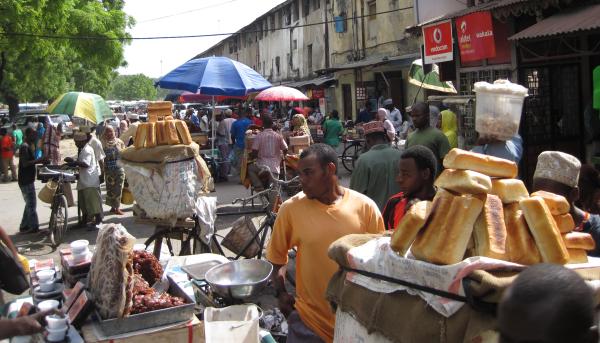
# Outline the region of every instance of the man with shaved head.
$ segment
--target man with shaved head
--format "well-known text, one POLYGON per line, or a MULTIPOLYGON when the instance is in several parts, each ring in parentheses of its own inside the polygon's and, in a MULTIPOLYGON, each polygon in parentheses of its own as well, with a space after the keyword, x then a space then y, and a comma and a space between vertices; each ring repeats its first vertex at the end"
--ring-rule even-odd
POLYGON ((592 290, 577 273, 560 265, 546 264, 538 264, 529 267, 520 273, 513 283, 505 292, 498 308, 498 329, 500 336, 499 343, 522 342, 557 343, 561 342, 582 343, 598 342, 598 334, 594 321, 594 313, 595 303, 592 290))
POLYGON ((416 130, 408 136, 406 143, 407 148, 417 145, 422 145, 428 147, 434 154, 438 162, 438 172, 442 171, 442 160, 449 151, 450 147, 447 137, 438 129, 430 126, 429 105, 423 102, 418 102, 412 106, 410 115, 416 130))

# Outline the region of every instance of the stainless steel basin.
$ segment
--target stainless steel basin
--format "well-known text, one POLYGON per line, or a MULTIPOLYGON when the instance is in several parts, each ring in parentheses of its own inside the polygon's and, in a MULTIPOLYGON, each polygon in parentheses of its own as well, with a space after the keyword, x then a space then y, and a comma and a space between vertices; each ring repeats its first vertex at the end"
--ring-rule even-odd
POLYGON ((210 286, 213 291, 224 298, 242 300, 256 295, 265 287, 269 280, 273 267, 270 262, 262 260, 249 259, 234 261, 215 266, 206 272, 205 280, 210 286))

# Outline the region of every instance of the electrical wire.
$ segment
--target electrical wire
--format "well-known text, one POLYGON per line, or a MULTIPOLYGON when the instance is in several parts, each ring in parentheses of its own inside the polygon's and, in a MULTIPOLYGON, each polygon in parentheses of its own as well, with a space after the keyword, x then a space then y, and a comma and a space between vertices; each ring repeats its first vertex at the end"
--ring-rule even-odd
POLYGON ((184 12, 180 12, 172 14, 154 18, 143 20, 136 22, 139 24, 156 21, 168 18, 174 17, 191 13, 211 8, 218 7, 231 3, 236 2, 241 0, 231 0, 221 3, 215 4, 200 8, 194 9, 189 10, 184 12))
MULTIPOLYGON (((117 37, 95 36, 83 36, 61 35, 27 33, 11 32, 0 32, 0 36, 25 37, 31 38, 50 39, 75 40, 89 40, 112 41, 152 40, 169 39, 177 39, 198 38, 222 36, 228 36, 240 34, 256 33, 265 32, 262 30, 254 30, 252 31, 205 34, 188 35, 166 36, 142 37, 117 37)), ((414 7, 410 6, 386 11, 351 17, 343 18, 344 21, 370 17, 376 15, 387 14, 404 10, 412 9, 414 7)), ((297 25, 293 26, 294 28, 307 27, 326 24, 340 22, 334 19, 320 22, 297 25)), ((289 29, 289 27, 280 27, 267 31, 276 31, 289 29)))

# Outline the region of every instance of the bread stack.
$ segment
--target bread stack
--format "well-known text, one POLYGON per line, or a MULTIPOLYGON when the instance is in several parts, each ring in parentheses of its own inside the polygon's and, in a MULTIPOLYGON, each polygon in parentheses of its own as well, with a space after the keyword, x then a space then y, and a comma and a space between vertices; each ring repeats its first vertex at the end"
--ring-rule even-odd
POLYGON ((172 102, 168 101, 155 101, 149 102, 147 107, 148 113, 148 122, 154 122, 160 120, 164 120, 168 116, 172 116, 172 102))
POLYGON ((186 124, 184 121, 179 120, 175 120, 171 117, 166 117, 166 120, 161 120, 145 123, 140 123, 136 131, 136 134, 134 140, 134 145, 136 149, 143 148, 152 148, 161 145, 172 145, 183 144, 188 145, 192 143, 192 139, 186 124))
POLYGON ((587 262, 586 250, 593 250, 595 245, 591 235, 572 231, 575 225, 569 213, 569 204, 565 198, 548 192, 537 192, 530 195, 522 181, 515 178, 518 172, 516 164, 507 160, 453 148, 443 160, 445 169, 435 182, 438 191, 432 202, 422 201, 415 204, 409 209, 399 224, 391 239, 391 248, 403 256, 409 249, 417 259, 437 264, 455 264, 470 256, 484 256, 527 265, 543 262, 562 264, 587 262))

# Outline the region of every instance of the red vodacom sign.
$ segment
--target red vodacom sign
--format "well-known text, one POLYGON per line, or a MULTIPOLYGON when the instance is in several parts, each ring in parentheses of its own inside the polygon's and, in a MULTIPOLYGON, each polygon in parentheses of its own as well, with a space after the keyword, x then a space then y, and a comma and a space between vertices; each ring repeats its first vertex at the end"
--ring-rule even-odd
POLYGON ((492 58, 496 56, 495 44, 493 31, 492 20, 490 12, 476 12, 458 18, 455 20, 460 52, 461 60, 465 62, 474 61, 488 58, 492 58))
POLYGON ((450 20, 445 21, 425 26, 422 28, 424 40, 424 64, 430 64, 440 62, 451 61, 453 57, 452 30, 452 25, 450 20))

